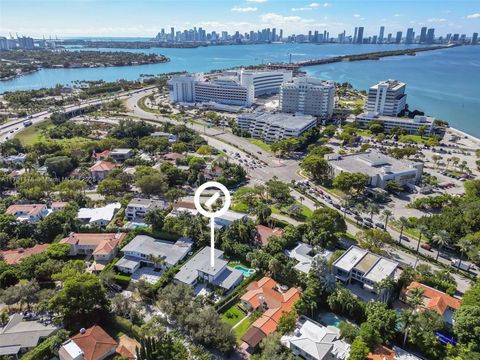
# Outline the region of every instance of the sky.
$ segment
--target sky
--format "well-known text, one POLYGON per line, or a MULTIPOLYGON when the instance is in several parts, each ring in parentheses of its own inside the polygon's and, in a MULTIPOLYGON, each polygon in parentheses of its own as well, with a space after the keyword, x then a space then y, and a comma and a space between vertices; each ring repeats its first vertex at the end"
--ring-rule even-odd
POLYGON ((385 34, 401 31, 405 33, 406 28, 413 27, 418 35, 422 26, 434 27, 436 36, 452 33, 466 33, 468 37, 475 31, 480 33, 480 0, 330 0, 317 2, 297 0, 0 0, 0 35, 8 37, 8 33, 38 37, 70 37, 83 36, 106 37, 154 37, 162 28, 169 29, 173 25, 176 31, 195 27, 202 27, 208 31, 238 31, 243 32, 269 27, 284 30, 284 35, 306 33, 310 30, 329 31, 332 37, 346 29, 347 35, 352 34, 355 26, 364 26, 366 36, 378 34, 378 28, 382 25, 386 26, 385 34))

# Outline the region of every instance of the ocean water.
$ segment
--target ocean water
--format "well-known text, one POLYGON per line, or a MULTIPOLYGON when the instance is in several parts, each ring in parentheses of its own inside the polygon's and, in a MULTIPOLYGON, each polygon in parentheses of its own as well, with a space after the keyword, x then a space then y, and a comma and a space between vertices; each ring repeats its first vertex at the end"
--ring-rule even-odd
MULTIPOLYGON (((415 56, 404 56, 384 58, 377 61, 366 61, 337 63, 305 68, 309 75, 342 82, 347 81, 359 89, 365 89, 382 79, 394 78, 407 83, 408 102, 411 109, 419 109, 431 115, 447 121, 453 126, 480 138, 480 94, 480 46, 466 46, 420 53, 415 56)), ((97 80, 114 81, 120 79, 134 80, 139 78, 141 74, 159 74, 180 71, 202 72, 217 69, 272 62, 288 62, 290 58, 294 61, 368 52, 406 48, 406 45, 349 45, 327 44, 318 45, 308 44, 271 44, 265 45, 221 46, 202 47, 190 49, 159 48, 151 49, 134 49, 126 51, 164 54, 172 60, 167 63, 126 67, 117 67, 85 69, 44 69, 29 75, 6 81, 0 82, 0 93, 8 91, 34 89, 62 84, 67 85, 76 80, 97 80)), ((97 49, 95 50, 114 51, 116 49, 97 49)))

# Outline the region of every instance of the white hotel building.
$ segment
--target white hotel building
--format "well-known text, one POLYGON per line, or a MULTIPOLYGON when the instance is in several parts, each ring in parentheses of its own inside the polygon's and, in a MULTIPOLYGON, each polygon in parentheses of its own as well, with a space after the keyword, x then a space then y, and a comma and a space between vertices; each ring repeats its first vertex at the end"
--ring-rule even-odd
POLYGON ((314 127, 317 123, 316 119, 310 115, 295 115, 283 113, 249 113, 247 114, 242 114, 237 117, 237 124, 241 129, 249 132, 253 138, 261 139, 268 143, 272 143, 291 137, 298 137, 304 132, 314 127))
POLYGON ((368 97, 365 107, 366 112, 373 113, 378 113, 379 115, 396 117, 401 111, 405 109, 407 96, 405 93, 406 84, 398 80, 388 80, 382 81, 369 88, 368 97))
POLYGON ((435 118, 427 116, 417 115, 412 119, 405 117, 401 117, 383 116, 376 113, 365 113, 367 112, 361 114, 354 117, 355 121, 362 127, 366 129, 371 121, 378 121, 382 123, 386 132, 390 132, 394 128, 400 128, 405 130, 409 134, 416 134, 420 127, 425 126, 426 128, 425 134, 429 135, 433 132, 435 118))
POLYGON ((298 113, 326 118, 331 117, 333 113, 335 93, 335 83, 332 81, 326 81, 315 78, 304 77, 295 79, 283 83, 280 90, 279 108, 282 112, 289 113, 298 113))
POLYGON ((168 82, 170 99, 172 102, 187 103, 213 103, 248 107, 252 105, 256 96, 266 95, 278 93, 283 82, 292 78, 292 72, 283 70, 279 71, 268 71, 236 70, 234 71, 226 71, 207 80, 203 74, 187 74, 172 77, 168 82))

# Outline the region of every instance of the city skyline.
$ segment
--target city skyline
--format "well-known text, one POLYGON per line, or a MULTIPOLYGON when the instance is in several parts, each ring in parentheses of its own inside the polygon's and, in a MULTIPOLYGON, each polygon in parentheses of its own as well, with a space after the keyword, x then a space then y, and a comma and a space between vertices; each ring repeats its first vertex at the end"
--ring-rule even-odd
POLYGON ((380 26, 385 26, 385 37, 389 32, 395 37, 400 30, 405 37, 408 28, 414 28, 417 36, 421 27, 436 28, 436 36, 443 36, 449 33, 464 33, 469 36, 480 28, 480 9, 475 1, 444 1, 440 2, 424 1, 417 3, 410 1, 393 2, 381 1, 339 1, 317 2, 293 0, 262 0, 184 1, 181 6, 176 2, 169 0, 158 1, 146 0, 136 1, 134 8, 131 2, 107 0, 49 0, 40 3, 32 0, 0 0, 0 35, 9 37, 9 33, 38 37, 47 36, 70 37, 74 36, 123 37, 153 37, 163 28, 168 29, 172 26, 179 29, 201 27, 207 31, 247 32, 268 27, 284 30, 284 35, 305 34, 310 30, 329 31, 331 36, 336 36, 345 30, 347 34, 353 33, 355 27, 364 27, 364 36, 378 35, 380 26), (17 17, 19 7, 23 9, 21 18, 17 17))

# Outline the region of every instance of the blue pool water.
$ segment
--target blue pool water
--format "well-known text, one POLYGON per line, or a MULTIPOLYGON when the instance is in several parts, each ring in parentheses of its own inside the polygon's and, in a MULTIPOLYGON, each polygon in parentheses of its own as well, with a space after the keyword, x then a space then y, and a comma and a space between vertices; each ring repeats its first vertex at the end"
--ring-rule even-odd
POLYGON ((333 326, 338 328, 341 322, 341 319, 336 316, 335 314, 331 313, 326 313, 319 316, 319 321, 323 324, 327 326, 333 326))
POLYGON ((253 269, 246 268, 240 265, 236 265, 234 268, 241 271, 244 275, 246 277, 251 276, 254 272, 255 274, 255 270, 253 269))

